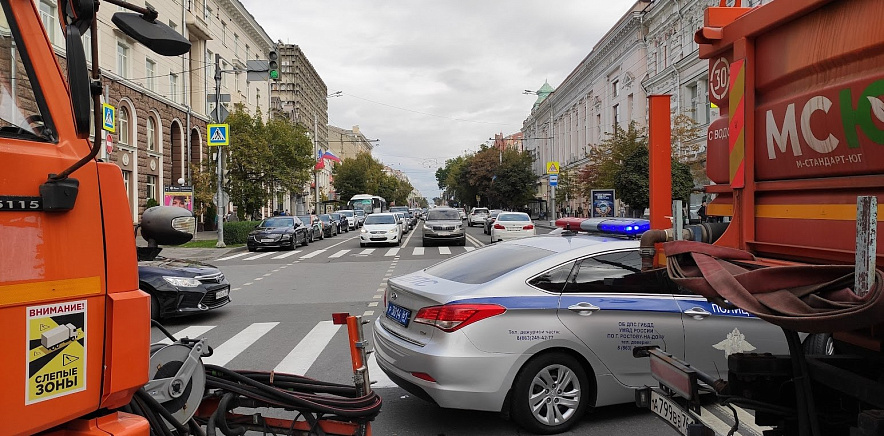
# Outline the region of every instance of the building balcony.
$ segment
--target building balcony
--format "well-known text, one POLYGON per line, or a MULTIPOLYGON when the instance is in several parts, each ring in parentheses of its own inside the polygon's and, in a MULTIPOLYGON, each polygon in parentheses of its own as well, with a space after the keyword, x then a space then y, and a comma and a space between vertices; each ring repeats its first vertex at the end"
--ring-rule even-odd
POLYGON ((189 38, 191 41, 198 40, 208 41, 213 39, 209 31, 208 25, 200 14, 196 14, 187 9, 185 20, 189 38))

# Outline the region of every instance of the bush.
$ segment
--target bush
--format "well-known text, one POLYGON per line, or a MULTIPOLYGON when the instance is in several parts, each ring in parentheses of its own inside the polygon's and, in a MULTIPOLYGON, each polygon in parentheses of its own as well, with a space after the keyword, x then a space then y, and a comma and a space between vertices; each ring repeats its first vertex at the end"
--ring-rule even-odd
POLYGON ((153 198, 148 198, 146 202, 145 209, 148 209, 152 207, 158 206, 159 204, 157 200, 153 198))
POLYGON ((230 244, 246 244, 248 233, 256 227, 261 221, 230 221, 224 223, 224 241, 225 245, 230 244))

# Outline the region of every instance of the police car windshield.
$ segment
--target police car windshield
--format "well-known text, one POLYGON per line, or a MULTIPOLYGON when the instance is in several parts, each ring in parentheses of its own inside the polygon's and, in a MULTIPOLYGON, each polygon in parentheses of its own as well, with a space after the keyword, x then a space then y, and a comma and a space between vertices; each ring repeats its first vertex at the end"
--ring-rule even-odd
POLYGON ((481 284, 495 279, 509 272, 547 256, 554 252, 535 247, 515 244, 499 244, 466 253, 428 268, 424 271, 431 275, 444 279, 457 282, 471 284, 481 284))

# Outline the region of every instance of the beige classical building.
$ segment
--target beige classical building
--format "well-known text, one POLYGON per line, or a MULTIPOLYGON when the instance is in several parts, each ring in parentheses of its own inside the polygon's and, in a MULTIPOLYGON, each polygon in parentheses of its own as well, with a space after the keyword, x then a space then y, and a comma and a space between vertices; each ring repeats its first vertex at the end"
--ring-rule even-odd
MULTIPOLYGON (((127 10, 107 3, 98 13, 99 63, 103 75, 104 93, 101 100, 116 107, 116 131, 110 135, 114 145, 113 150, 108 154, 103 146, 101 157, 120 165, 129 196, 133 220, 137 220, 150 199, 161 201, 164 186, 192 184, 191 164, 209 166, 211 157, 206 144, 206 125, 213 105, 207 104, 207 94, 214 94, 214 77, 215 55, 219 54, 220 67, 231 72, 223 73, 221 92, 230 95, 231 104, 243 103, 248 111, 269 107, 269 87, 266 81, 247 82, 245 74, 231 71, 244 67, 247 59, 265 59, 273 42, 238 0, 150 0, 144 5, 159 11, 158 19, 180 33, 192 43, 190 51, 181 56, 166 57, 156 54, 119 31, 111 21, 113 14, 127 10)), ((56 1, 35 0, 48 33, 60 57, 64 58, 64 44, 57 18, 56 1)), ((84 36, 87 46, 91 43, 91 36, 84 36)), ((87 52, 87 61, 92 62, 91 53, 87 52)))

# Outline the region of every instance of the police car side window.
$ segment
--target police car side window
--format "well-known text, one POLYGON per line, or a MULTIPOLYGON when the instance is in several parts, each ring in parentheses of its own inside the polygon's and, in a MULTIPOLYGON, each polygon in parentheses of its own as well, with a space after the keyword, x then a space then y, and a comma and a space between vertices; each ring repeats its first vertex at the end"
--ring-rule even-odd
POLYGON ((535 277, 527 282, 533 286, 548 291, 558 293, 562 292, 565 286, 567 279, 573 268, 575 262, 570 262, 552 269, 535 277))
POLYGON ((583 259, 579 262, 566 287, 564 292, 573 293, 633 293, 650 294, 672 293, 676 292, 676 286, 667 278, 665 270, 641 271, 641 259, 638 251, 633 250, 618 252, 608 253, 583 259))

